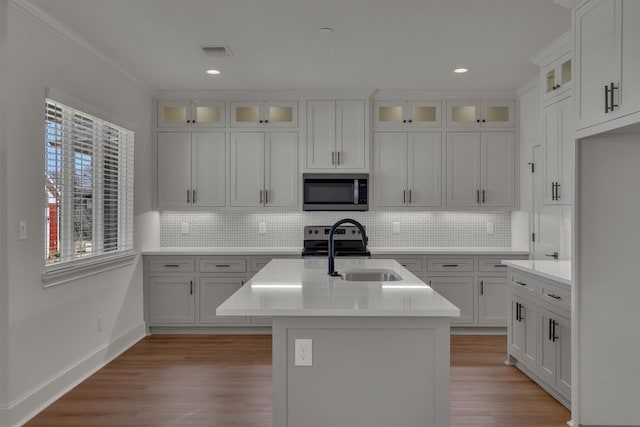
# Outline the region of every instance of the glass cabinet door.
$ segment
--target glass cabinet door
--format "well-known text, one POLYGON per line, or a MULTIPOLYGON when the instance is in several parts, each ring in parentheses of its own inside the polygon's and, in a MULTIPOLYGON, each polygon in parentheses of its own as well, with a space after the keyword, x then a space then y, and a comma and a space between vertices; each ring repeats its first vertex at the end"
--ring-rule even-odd
POLYGON ((277 102, 267 102, 257 101, 255 102, 231 102, 231 108, 232 112, 231 127, 297 127, 297 102, 293 101, 277 102))
POLYGON ((189 102, 161 102, 158 102, 157 115, 158 113, 157 123, 158 127, 183 127, 188 126, 187 120, 190 120, 189 115, 189 102))
POLYGON ((437 127, 441 126, 440 112, 441 108, 440 102, 407 102, 407 108, 409 125, 413 127, 437 127))
POLYGON ((441 127, 441 102, 417 102, 411 101, 407 102, 399 101, 382 101, 374 103, 375 119, 375 127, 379 128, 392 127, 398 128, 407 127, 441 127))
POLYGON ((160 101, 158 104, 158 127, 223 127, 226 125, 225 120, 225 102, 191 101, 160 101))
POLYGON ((223 127, 226 125, 225 114, 225 102, 216 102, 194 101, 192 103, 192 110, 191 114, 192 118, 192 125, 198 127, 223 127))
POLYGON ((479 125, 480 115, 480 102, 449 101, 447 104, 447 127, 476 127, 479 125))
POLYGON ((515 101, 470 101, 466 102, 462 101, 449 101, 447 104, 447 126, 460 128, 465 127, 477 128, 478 127, 514 127, 514 121, 515 101))
POLYGON ((231 108, 232 114, 231 125, 234 127, 261 127, 263 126, 260 107, 261 107, 261 102, 231 102, 231 108))
POLYGON ((297 102, 286 102, 269 102, 264 105, 265 115, 265 127, 297 127, 297 102))
POLYGON ((514 120, 515 102, 511 101, 485 101, 482 103, 481 126, 500 127, 514 127, 514 120))
POLYGON ((375 127, 400 127, 403 125, 404 115, 404 102, 376 102, 374 107, 375 115, 374 122, 375 120, 375 127))
POLYGON ((544 80, 543 84, 544 88, 543 100, 547 101, 562 93, 569 91, 571 89, 572 79, 572 56, 570 52, 543 69, 543 76, 544 80))

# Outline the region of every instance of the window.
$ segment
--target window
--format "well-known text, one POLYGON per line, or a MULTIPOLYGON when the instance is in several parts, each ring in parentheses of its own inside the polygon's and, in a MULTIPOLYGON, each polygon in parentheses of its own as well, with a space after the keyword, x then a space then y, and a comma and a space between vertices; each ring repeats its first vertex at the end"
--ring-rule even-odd
POLYGON ((133 132, 51 100, 46 99, 45 148, 46 230, 45 252, 47 266, 85 259, 101 258, 133 250, 133 132))

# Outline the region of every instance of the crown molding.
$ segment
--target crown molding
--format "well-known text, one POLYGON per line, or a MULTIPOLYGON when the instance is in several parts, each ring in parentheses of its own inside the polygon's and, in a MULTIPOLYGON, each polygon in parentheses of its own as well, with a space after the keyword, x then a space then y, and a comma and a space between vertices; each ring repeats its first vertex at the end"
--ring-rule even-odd
POLYGON ((124 69, 118 64, 81 36, 75 31, 57 19, 49 15, 29 0, 0 0, 0 2, 5 2, 18 11, 44 25, 55 33, 64 40, 73 44, 87 52, 100 60, 116 71, 124 76, 148 94, 152 94, 153 90, 147 83, 124 69))
POLYGON ((531 62, 540 67, 544 67, 561 56, 573 50, 573 30, 570 29, 558 37, 529 59, 531 62))

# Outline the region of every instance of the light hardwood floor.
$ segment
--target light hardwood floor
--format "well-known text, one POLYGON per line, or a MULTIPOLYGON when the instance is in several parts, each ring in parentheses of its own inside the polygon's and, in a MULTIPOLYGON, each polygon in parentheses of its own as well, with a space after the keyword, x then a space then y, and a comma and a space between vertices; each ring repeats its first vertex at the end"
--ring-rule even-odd
MULTIPOLYGON (((104 427, 158 427, 162 426, 255 427, 271 427, 271 335, 153 335, 142 340, 119 357, 54 403, 25 426, 104 427)), ((479 426, 512 427, 565 427, 571 413, 514 367, 505 366, 506 336, 451 336, 451 427, 479 426)))

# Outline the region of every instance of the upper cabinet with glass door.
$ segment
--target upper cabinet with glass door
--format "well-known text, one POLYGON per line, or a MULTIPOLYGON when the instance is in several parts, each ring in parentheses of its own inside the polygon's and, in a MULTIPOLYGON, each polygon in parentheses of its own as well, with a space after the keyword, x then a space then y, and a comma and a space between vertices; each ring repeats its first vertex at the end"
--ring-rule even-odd
POLYGON ((515 127, 515 101, 447 101, 447 127, 456 128, 466 127, 470 128, 489 127, 493 128, 500 127, 515 127))
POLYGON ((536 54, 529 60, 541 68, 541 85, 542 89, 543 103, 547 104, 564 98, 570 94, 572 85, 573 75, 573 36, 571 31, 567 31, 536 54))
POLYGON ((210 128, 215 127, 226 127, 225 106, 225 101, 158 101, 157 124, 159 128, 167 128, 171 127, 175 128, 196 127, 210 128))
POLYGON ((298 103, 294 101, 248 101, 244 102, 240 101, 231 101, 231 127, 242 128, 290 128, 298 126, 298 103))
POLYGON ((441 127, 441 105, 440 101, 432 102, 408 101, 380 101, 374 103, 374 112, 375 110, 374 124, 375 128, 410 128, 441 127))

